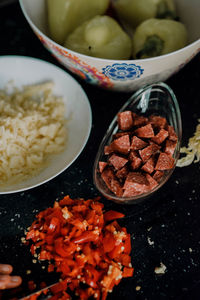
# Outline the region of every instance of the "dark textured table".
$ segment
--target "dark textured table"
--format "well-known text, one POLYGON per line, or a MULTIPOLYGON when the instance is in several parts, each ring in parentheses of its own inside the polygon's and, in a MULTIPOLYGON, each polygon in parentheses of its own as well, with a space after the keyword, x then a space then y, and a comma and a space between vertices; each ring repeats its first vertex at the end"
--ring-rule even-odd
MULTIPOLYGON (((132 263, 135 269, 133 278, 123 279, 107 299, 146 299, 150 300, 169 299, 200 299, 200 173, 199 164, 193 164, 184 168, 176 168, 170 180, 152 197, 143 203, 129 206, 118 205, 102 198, 106 209, 110 208, 122 211, 127 216, 120 222, 126 226, 132 237, 132 263), (161 262, 167 267, 165 274, 161 276, 155 274, 154 270, 161 262), (137 286, 141 287, 140 291, 135 290, 137 286)), ((92 171, 93 163, 98 146, 106 129, 114 115, 130 95, 105 91, 89 85, 76 78, 81 84, 89 98, 93 115, 92 131, 87 144, 80 156, 67 170, 51 181, 26 192, 0 196, 0 262, 13 264, 14 273, 23 276, 23 289, 26 290, 27 281, 32 279, 36 281, 45 280, 53 283, 54 278, 48 275, 39 263, 33 264, 29 249, 21 243, 21 239, 24 235, 24 231, 33 221, 37 212, 51 206, 55 200, 69 194, 72 198, 79 197, 89 198, 99 195, 92 182, 92 171), (27 269, 32 271, 30 275, 25 274, 27 269)), ((0 9, 0 55, 21 55, 39 58, 50 62, 61 67, 57 62, 43 46, 31 30, 22 13, 18 3, 13 3, 0 9)), ((179 102, 182 116, 183 130, 183 144, 187 144, 188 138, 193 134, 200 117, 200 55, 198 55, 178 73, 169 79, 167 83, 174 91, 179 102)), ((9 295, 4 295, 4 299, 9 299, 9 295)))

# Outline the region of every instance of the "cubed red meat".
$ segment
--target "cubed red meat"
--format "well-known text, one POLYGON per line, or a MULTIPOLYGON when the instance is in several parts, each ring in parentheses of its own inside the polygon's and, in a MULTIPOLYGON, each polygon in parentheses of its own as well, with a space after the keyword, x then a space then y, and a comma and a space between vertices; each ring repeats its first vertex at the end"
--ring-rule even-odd
POLYGON ((162 129, 160 128, 165 128, 167 124, 167 122, 166 118, 159 116, 155 115, 151 115, 149 118, 150 123, 152 124, 153 128, 157 128, 162 129))
POLYGON ((160 145, 160 144, 164 142, 164 141, 168 136, 168 131, 166 131, 166 130, 162 128, 155 136, 151 138, 152 141, 160 145))
POLYGON ((142 163, 142 159, 138 157, 134 156, 136 157, 132 157, 134 158, 132 159, 130 165, 133 170, 134 170, 138 169, 141 165, 142 163))
POLYGON ((133 126, 133 119, 132 112, 130 111, 122 111, 124 112, 120 112, 117 117, 118 119, 118 126, 120 130, 124 130, 125 131, 131 129, 133 126))
POLYGON ((122 168, 128 161, 129 160, 125 158, 115 154, 112 154, 112 155, 108 160, 111 165, 116 169, 114 170, 118 170, 122 168))
POLYGON ((159 145, 155 143, 151 140, 150 139, 149 144, 152 145, 152 155, 153 155, 160 152, 161 148, 161 145, 159 145))
POLYGON ((144 163, 148 161, 152 154, 154 154, 153 147, 153 145, 150 145, 141 150, 139 150, 140 157, 141 157, 144 163))
POLYGON ((119 169, 116 173, 116 177, 121 180, 124 180, 126 177, 129 171, 128 170, 127 166, 122 167, 120 170, 119 169))
POLYGON ((148 181, 150 188, 150 190, 154 189, 158 184, 158 183, 151 175, 147 174, 146 173, 146 178, 148 181))
POLYGON ((147 124, 147 125, 140 127, 135 130, 135 134, 139 137, 144 138, 150 138, 154 137, 154 131, 151 124, 147 124))
POLYGON ((129 161, 132 161, 135 157, 139 157, 138 151, 135 151, 131 150, 129 154, 129 161))
POLYGON ((122 188, 119 181, 118 180, 113 171, 111 168, 105 168, 101 174, 101 176, 103 180, 107 186, 114 194, 118 196, 122 196, 123 192, 122 188))
POLYGON ((113 153, 114 149, 113 151, 112 144, 108 145, 107 144, 104 148, 104 153, 105 155, 109 155, 109 154, 113 153))
POLYGON ((108 164, 107 162, 100 161, 99 164, 99 170, 101 174, 105 168, 108 164))
POLYGON ((174 158, 170 155, 166 153, 160 153, 155 167, 155 170, 168 170, 173 168, 174 164, 174 158))
POLYGON ((177 143, 176 141, 168 140, 167 140, 165 145, 164 152, 168 154, 173 155, 176 147, 177 143))
POLYGON ((133 123, 135 127, 137 127, 142 126, 148 123, 148 118, 143 116, 140 116, 135 113, 133 113, 133 123))
POLYGON ((113 135, 113 140, 114 140, 122 136, 127 135, 131 135, 131 132, 127 131, 121 131, 123 132, 118 132, 113 135))
POLYGON ((136 136, 133 136, 131 142, 131 144, 130 149, 133 150, 138 150, 142 149, 148 145, 146 142, 136 136))
POLYGON ((129 172, 126 179, 124 184, 123 189, 126 190, 126 188, 130 187, 130 186, 136 190, 136 192, 145 192, 149 190, 149 185, 148 181, 144 175, 139 172, 129 172))
POLYGON ((124 154, 128 154, 130 150, 130 142, 129 135, 124 135, 119 138, 115 139, 112 143, 112 147, 116 152, 124 154))
POLYGON ((150 157, 150 159, 148 159, 146 163, 141 167, 142 170, 150 174, 154 171, 155 165, 155 159, 154 157, 150 157))
POLYGON ((127 186, 127 187, 124 191, 122 196, 125 197, 134 197, 138 195, 142 194, 142 191, 136 191, 136 189, 132 186, 127 186))
POLYGON ((164 174, 164 172, 162 171, 157 170, 153 175, 152 178, 153 176, 154 180, 156 180, 157 182, 161 182, 160 181, 164 174))
POLYGON ((177 136, 173 127, 174 126, 168 125, 167 128, 169 135, 169 140, 173 141, 177 141, 177 136))

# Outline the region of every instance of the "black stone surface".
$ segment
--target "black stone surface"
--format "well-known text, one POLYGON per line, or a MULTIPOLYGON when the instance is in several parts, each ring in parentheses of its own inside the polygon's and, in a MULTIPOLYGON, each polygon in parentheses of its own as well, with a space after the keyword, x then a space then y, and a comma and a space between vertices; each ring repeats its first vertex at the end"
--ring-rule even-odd
MULTIPOLYGON (((102 198, 106 209, 114 209, 124 212, 126 217, 120 222, 126 226, 132 237, 132 263, 135 269, 134 277, 122 280, 119 286, 114 289, 113 293, 109 295, 108 299, 166 300, 171 299, 185 300, 190 299, 200 299, 200 172, 199 163, 183 168, 176 168, 171 178, 156 194, 145 202, 137 205, 125 206, 119 205, 102 198), (161 261, 168 268, 162 277, 155 274, 154 269, 161 261), (148 238, 155 243, 150 246, 148 238), (137 286, 141 287, 140 291, 136 291, 137 286)), ((21 239, 24 235, 24 231, 33 221, 37 212, 51 206, 55 200, 69 194, 72 198, 79 197, 89 198, 99 195, 92 182, 92 171, 93 163, 98 146, 111 120, 125 101, 129 98, 129 94, 109 92, 87 84, 75 77, 81 84, 89 98, 93 115, 93 119, 91 135, 85 148, 79 157, 67 170, 51 181, 41 186, 25 192, 0 196, 0 262, 13 264, 15 274, 23 276, 23 291, 27 292, 26 284, 28 280, 52 282, 56 279, 51 275, 38 263, 34 264, 28 248, 21 243, 21 239), (32 271, 30 275, 25 274, 28 269, 32 271)), ((18 3, 0 8, 0 55, 21 55, 39 58, 50 62, 61 67, 57 62, 43 46, 31 30, 22 13, 18 3)), ((188 138, 193 134, 200 117, 200 55, 197 55, 191 62, 166 82, 174 91, 180 104, 183 126, 183 145, 187 144, 188 138)), ((11 295, 4 294, 3 299, 12 299, 11 295)))

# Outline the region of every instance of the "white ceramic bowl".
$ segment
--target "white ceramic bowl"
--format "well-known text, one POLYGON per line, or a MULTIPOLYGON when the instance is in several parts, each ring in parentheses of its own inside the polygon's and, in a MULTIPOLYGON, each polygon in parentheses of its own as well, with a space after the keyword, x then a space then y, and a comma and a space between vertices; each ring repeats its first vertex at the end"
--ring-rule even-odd
POLYGON ((19 0, 23 12, 30 26, 43 44, 57 59, 62 65, 88 82, 111 90, 130 92, 148 84, 166 80, 172 75, 177 72, 195 56, 200 50, 200 20, 199 16, 200 6, 200 1, 196 0, 175 0, 177 8, 177 13, 181 20, 187 27, 189 35, 189 44, 185 47, 169 54, 147 59, 135 60, 113 60, 90 57, 70 50, 61 46, 48 37, 47 22, 47 12, 45 0, 19 0))
POLYGON ((16 56, 0 56, 0 89, 4 89, 9 82, 9 81, 13 81, 13 85, 19 88, 25 85, 30 85, 37 84, 48 81, 54 81, 54 86, 53 93, 62 97, 65 105, 65 117, 67 120, 67 129, 68 135, 67 140, 67 144, 63 152, 55 155, 46 168, 45 168, 38 174, 25 181, 10 185, 0 187, 0 194, 12 193, 26 190, 40 185, 55 177, 69 167, 81 153, 88 139, 90 133, 92 121, 92 115, 90 105, 86 94, 76 80, 65 71, 54 65, 44 61, 30 57, 16 56))

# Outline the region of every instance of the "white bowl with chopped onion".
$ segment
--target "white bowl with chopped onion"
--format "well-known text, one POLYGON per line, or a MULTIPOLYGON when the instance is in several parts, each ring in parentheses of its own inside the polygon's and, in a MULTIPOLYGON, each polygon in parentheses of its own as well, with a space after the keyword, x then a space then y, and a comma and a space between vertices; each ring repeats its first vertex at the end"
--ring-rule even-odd
POLYGON ((0 194, 19 192, 38 186, 50 180, 68 168, 80 154, 84 147, 90 134, 92 117, 90 105, 87 96, 77 81, 63 70, 52 64, 35 58, 19 56, 1 56, 0 59, 0 194))

